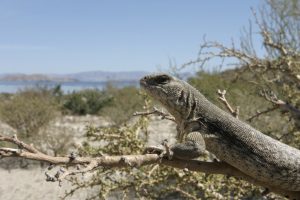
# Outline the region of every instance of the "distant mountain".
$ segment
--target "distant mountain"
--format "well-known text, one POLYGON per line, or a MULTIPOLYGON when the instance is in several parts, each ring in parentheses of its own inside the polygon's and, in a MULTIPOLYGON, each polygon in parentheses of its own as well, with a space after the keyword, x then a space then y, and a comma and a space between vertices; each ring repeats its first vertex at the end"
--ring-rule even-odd
POLYGON ((68 77, 81 81, 89 81, 98 82, 117 81, 136 81, 147 74, 149 74, 149 72, 141 71, 123 71, 117 72, 97 71, 91 71, 89 72, 80 72, 82 73, 69 74, 68 77))
POLYGON ((0 81, 44 81, 67 82, 73 82, 77 81, 88 82, 100 82, 115 81, 119 82, 128 81, 137 81, 142 77, 147 74, 148 74, 148 72, 140 71, 134 71, 130 72, 128 71, 118 72, 96 71, 88 71, 90 72, 85 72, 70 74, 24 74, 20 73, 8 74, 0 74, 0 81))
MULTIPOLYGON (((118 72, 98 71, 89 71, 85 72, 76 73, 68 74, 24 74, 20 73, 8 74, 0 74, 0 81, 44 81, 65 82, 106 82, 110 81, 115 82, 138 82, 138 80, 149 73, 145 71, 122 71, 118 72)), ((186 79, 192 76, 192 73, 181 73, 180 76, 182 79, 186 79)))
POLYGON ((19 73, 15 74, 10 74, 0 75, 0 81, 47 81, 64 82, 73 82, 78 80, 76 80, 68 77, 58 76, 51 76, 43 74, 24 74, 19 73))

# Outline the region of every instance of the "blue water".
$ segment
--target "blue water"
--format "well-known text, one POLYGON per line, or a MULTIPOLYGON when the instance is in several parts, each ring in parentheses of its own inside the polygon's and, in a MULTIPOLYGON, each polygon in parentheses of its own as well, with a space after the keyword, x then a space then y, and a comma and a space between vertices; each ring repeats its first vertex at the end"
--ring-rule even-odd
MULTIPOLYGON (((108 82, 62 82, 42 81, 0 81, 0 93, 16 93, 17 91, 38 86, 50 88, 52 88, 59 84, 60 85, 63 92, 68 93, 85 89, 98 89, 102 90, 103 89, 107 86, 108 82)), ((138 86, 138 83, 134 81, 122 81, 118 82, 111 82, 108 84, 111 84, 116 87, 121 88, 127 86, 138 86)))

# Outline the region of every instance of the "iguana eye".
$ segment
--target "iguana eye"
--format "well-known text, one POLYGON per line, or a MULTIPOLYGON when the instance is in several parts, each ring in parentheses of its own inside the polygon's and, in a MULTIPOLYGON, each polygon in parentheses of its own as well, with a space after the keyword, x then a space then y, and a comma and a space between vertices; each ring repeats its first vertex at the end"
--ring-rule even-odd
POLYGON ((155 78, 155 82, 158 84, 163 84, 168 83, 171 79, 169 76, 165 75, 160 75, 162 76, 158 76, 155 78))

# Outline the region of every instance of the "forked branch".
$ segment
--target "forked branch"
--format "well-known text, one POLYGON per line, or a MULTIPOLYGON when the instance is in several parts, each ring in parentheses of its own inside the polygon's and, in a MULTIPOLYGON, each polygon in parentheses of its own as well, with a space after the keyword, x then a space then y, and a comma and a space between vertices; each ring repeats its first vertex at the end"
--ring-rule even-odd
POLYGON ((284 112, 290 112, 292 117, 297 121, 298 120, 300 120, 300 110, 295 107, 287 102, 284 101, 278 98, 276 94, 272 91, 270 91, 264 90, 260 92, 260 95, 264 97, 267 101, 271 102, 274 106, 275 107, 279 108, 284 112))
POLYGON ((217 93, 219 96, 218 98, 225 106, 234 117, 238 118, 239 112, 239 108, 237 105, 236 109, 233 109, 232 107, 227 100, 225 96, 226 94, 226 90, 222 90, 222 92, 219 88, 217 92, 217 93))
POLYGON ((163 119, 166 119, 171 121, 175 121, 175 118, 169 114, 166 113, 161 110, 160 110, 155 107, 154 106, 152 111, 140 112, 136 112, 132 115, 135 116, 143 116, 154 115, 152 114, 160 116, 162 120, 163 119))

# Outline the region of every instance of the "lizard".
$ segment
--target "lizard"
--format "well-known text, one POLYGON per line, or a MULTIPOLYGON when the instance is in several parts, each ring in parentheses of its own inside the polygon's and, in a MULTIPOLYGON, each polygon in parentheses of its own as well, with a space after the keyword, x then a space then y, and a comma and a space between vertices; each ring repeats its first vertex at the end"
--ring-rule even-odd
POLYGON ((209 101, 196 89, 184 81, 167 74, 151 74, 140 79, 140 85, 149 95, 162 104, 175 119, 177 126, 178 143, 170 147, 173 157, 188 160, 196 158, 204 154, 206 150, 214 155, 220 160, 230 165, 256 180, 281 189, 287 191, 300 191, 300 150, 283 143, 264 134, 239 119, 224 111, 209 101))

